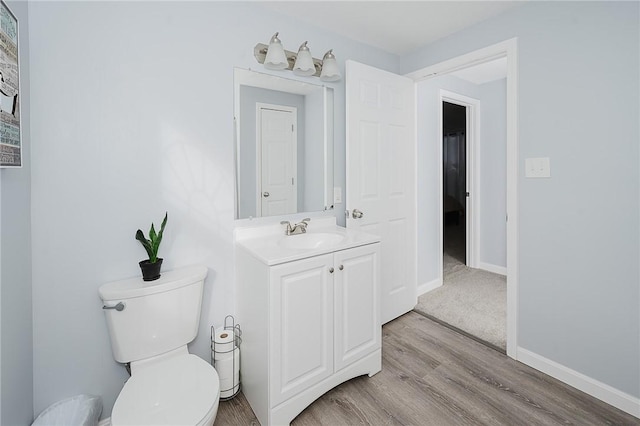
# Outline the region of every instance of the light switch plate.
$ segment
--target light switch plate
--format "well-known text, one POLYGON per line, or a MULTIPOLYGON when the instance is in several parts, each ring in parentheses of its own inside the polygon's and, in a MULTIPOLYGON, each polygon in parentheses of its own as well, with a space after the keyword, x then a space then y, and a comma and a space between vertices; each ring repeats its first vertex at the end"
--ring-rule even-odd
POLYGON ((338 204, 342 203, 342 192, 341 187, 334 187, 334 204, 338 204))
POLYGON ((538 158, 529 158, 525 159, 525 177, 530 178, 550 178, 550 159, 547 157, 540 157, 538 158))

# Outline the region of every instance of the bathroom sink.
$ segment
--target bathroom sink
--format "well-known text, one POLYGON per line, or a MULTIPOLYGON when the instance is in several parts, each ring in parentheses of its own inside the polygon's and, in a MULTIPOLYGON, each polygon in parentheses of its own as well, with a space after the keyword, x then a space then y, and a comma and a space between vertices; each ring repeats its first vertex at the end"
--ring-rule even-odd
POLYGON ((280 247, 291 249, 309 249, 330 248, 336 246, 345 240, 346 236, 335 233, 324 233, 319 232, 315 233, 309 233, 287 236, 282 239, 279 243, 280 247))
POLYGON ((236 228, 234 235, 239 252, 247 253, 257 260, 269 266, 273 266, 324 254, 379 242, 380 237, 354 229, 348 229, 336 225, 336 218, 332 216, 321 216, 312 218, 306 233, 291 235, 285 235, 286 227, 281 223, 270 223, 236 228))

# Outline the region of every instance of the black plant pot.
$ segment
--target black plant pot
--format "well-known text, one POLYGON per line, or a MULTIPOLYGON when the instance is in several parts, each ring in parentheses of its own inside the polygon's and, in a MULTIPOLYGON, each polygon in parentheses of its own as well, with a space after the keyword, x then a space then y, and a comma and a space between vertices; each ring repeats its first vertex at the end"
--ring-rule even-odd
POLYGON ((156 262, 152 263, 147 259, 139 262, 140 267, 142 272, 144 282, 145 281, 152 281, 157 279, 161 276, 160 272, 162 264, 163 258, 158 258, 156 262))

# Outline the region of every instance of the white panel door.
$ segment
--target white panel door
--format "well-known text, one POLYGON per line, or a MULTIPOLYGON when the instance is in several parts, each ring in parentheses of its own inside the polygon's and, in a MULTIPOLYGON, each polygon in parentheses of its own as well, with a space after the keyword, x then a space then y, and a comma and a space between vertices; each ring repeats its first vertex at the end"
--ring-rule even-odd
POLYGON ((297 113, 295 108, 275 106, 268 106, 264 104, 258 104, 257 110, 259 158, 261 171, 259 175, 258 194, 260 210, 260 216, 286 215, 297 212, 297 131, 296 121, 297 113))
POLYGON ((383 324, 413 309, 417 302, 416 237, 416 148, 415 125, 415 89, 414 80, 352 61, 346 61, 346 116, 347 138, 346 149, 347 227, 379 235, 382 243, 381 266, 381 314, 383 324))
POLYGON ((335 307, 334 325, 335 333, 335 370, 338 371, 381 347, 380 298, 379 268, 380 252, 380 244, 371 244, 353 249, 336 252, 334 256, 335 275, 334 279, 335 307))
POLYGON ((333 264, 333 254, 328 254, 272 267, 270 279, 270 324, 264 324, 265 333, 268 326, 272 333, 269 353, 271 408, 328 377, 333 373, 333 306, 334 302, 333 279, 330 269, 333 264))

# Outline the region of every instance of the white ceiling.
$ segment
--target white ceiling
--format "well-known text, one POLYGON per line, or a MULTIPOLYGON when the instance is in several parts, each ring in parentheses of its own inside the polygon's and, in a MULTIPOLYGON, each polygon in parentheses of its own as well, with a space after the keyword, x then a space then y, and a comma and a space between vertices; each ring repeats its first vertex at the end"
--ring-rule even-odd
POLYGON ((393 54, 402 55, 412 52, 418 48, 497 15, 523 2, 521 1, 362 1, 265 1, 260 4, 296 19, 328 30, 354 40, 376 47, 393 54))

